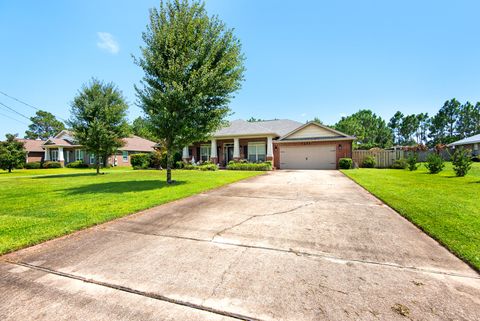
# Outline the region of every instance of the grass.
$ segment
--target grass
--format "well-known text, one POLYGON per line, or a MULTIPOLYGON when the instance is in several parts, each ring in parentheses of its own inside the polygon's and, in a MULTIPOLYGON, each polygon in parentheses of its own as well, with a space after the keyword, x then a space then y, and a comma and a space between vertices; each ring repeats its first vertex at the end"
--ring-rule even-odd
POLYGON ((261 172, 229 171, 202 172, 198 171, 173 171, 173 178, 177 182, 169 187, 165 182, 165 171, 141 171, 108 169, 105 175, 96 176, 92 169, 62 169, 18 170, 10 174, 0 173, 0 255, 9 252, 110 220, 161 204, 195 194, 246 178, 261 174, 261 172))
POLYGON ((472 168, 466 177, 455 177, 451 164, 446 162, 445 170, 438 174, 432 175, 422 166, 416 171, 389 169, 368 169, 342 170, 343 173, 371 192, 438 241, 458 256, 480 271, 480 163, 473 163, 472 168))

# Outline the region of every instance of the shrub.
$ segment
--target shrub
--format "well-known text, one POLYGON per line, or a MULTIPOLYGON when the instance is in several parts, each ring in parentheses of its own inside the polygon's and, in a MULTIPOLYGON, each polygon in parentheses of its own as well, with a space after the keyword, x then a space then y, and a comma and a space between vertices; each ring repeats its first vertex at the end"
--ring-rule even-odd
POLYGON ((463 148, 458 148, 454 153, 452 157, 452 159, 453 169, 457 177, 462 177, 466 175, 471 168, 472 159, 471 159, 470 155, 470 151, 463 148))
POLYGON ((175 167, 179 169, 183 169, 185 166, 186 165, 184 161, 177 161, 175 165, 176 165, 175 167))
POLYGON ((197 165, 189 164, 184 164, 184 165, 183 169, 187 170, 191 170, 210 171, 215 171, 218 169, 217 165, 210 163, 208 164, 197 165))
POLYGON ((131 155, 130 160, 133 169, 146 169, 149 167, 151 158, 150 154, 140 153, 139 154, 135 154, 131 155))
POLYGON ((340 158, 339 161, 339 168, 342 169, 351 169, 353 166, 353 160, 350 158, 340 158))
POLYGON ((427 156, 425 167, 429 170, 430 174, 436 174, 442 171, 445 166, 444 162, 442 158, 442 157, 435 153, 432 153, 427 156))
POLYGON ((272 169, 272 166, 270 162, 258 163, 245 163, 233 162, 229 162, 228 166, 227 164, 227 169, 230 170, 237 170, 258 171, 268 171, 272 169))
POLYGON ((33 162, 29 163, 26 163, 24 166, 25 169, 37 169, 41 168, 41 163, 39 162, 33 162))
POLYGON ((406 169, 408 164, 407 165, 407 160, 404 159, 404 158, 400 158, 402 159, 395 160, 391 168, 396 169, 406 169))
POLYGON ((367 168, 374 168, 376 164, 376 162, 375 158, 371 156, 367 156, 364 160, 362 164, 362 167, 367 168))
POLYGON ((472 156, 472 161, 475 162, 480 162, 480 156, 474 156, 473 158, 472 156))
POLYGON ((43 163, 43 168, 61 168, 62 166, 60 162, 50 161, 48 161, 43 163))
POLYGON ((89 166, 89 165, 85 163, 81 160, 78 160, 67 164, 66 167, 71 168, 88 168, 89 166))
POLYGON ((417 154, 415 153, 413 153, 409 155, 407 159, 408 168, 410 171, 414 171, 418 169, 417 158, 417 154))

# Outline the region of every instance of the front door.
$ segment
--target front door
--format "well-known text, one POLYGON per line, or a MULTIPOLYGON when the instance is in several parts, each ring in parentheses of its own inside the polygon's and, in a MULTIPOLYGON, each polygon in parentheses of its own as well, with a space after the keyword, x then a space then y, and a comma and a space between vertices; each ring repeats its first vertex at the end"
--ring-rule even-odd
POLYGON ((233 145, 227 144, 225 144, 224 152, 225 166, 229 164, 227 163, 232 160, 233 160, 233 145))

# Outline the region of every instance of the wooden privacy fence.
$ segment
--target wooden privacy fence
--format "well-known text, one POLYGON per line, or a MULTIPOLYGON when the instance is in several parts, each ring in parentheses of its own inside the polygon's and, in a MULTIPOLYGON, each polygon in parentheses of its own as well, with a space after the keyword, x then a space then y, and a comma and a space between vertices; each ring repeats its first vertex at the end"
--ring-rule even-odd
POLYGON ((380 168, 384 168, 391 167, 395 160, 408 156, 403 154, 406 153, 402 150, 353 150, 352 154, 352 158, 355 163, 359 166, 361 166, 363 162, 366 157, 371 156, 376 159, 376 167, 380 168))

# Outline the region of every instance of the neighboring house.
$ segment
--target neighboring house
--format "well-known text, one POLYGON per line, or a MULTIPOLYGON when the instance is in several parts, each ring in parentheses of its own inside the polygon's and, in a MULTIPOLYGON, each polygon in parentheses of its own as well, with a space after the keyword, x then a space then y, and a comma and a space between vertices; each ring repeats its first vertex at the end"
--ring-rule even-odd
MULTIPOLYGON (((73 135, 70 131, 64 130, 54 137, 50 138, 45 141, 20 139, 18 140, 25 143, 25 149, 28 151, 27 162, 44 161, 57 161, 64 165, 74 161, 80 160, 92 166, 95 162, 95 156, 86 152, 82 145, 76 144, 73 135)), ((116 154, 108 158, 108 163, 115 166, 131 166, 130 157, 132 154, 153 152, 156 143, 137 136, 133 136, 123 139, 125 143, 124 147, 119 148, 116 154)))
POLYGON ((461 146, 472 151, 472 155, 477 156, 479 155, 480 135, 480 134, 479 134, 469 137, 463 139, 452 143, 447 146, 452 147, 459 147, 461 146))
POLYGON ((24 143, 24 147, 27 152, 26 161, 27 163, 32 162, 41 162, 44 156, 44 150, 42 146, 44 142, 44 141, 40 140, 26 139, 16 139, 19 141, 24 143))
POLYGON ((231 121, 228 126, 219 130, 213 134, 210 141, 200 142, 184 148, 182 156, 184 161, 211 161, 225 167, 229 161, 245 159, 252 162, 272 161, 275 167, 281 169, 333 169, 338 168, 338 159, 352 156, 352 142, 355 138, 315 122, 303 123, 285 119, 255 122, 249 122, 242 120, 231 121))

